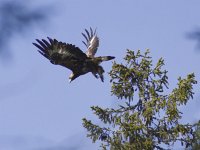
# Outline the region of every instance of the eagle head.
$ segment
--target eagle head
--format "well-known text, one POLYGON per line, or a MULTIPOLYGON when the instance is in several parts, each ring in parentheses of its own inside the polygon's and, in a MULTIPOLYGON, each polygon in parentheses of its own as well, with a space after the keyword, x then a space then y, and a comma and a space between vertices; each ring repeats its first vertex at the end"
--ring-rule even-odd
POLYGON ((80 76, 79 74, 75 74, 72 72, 69 77, 69 83, 70 83, 75 79, 80 76))

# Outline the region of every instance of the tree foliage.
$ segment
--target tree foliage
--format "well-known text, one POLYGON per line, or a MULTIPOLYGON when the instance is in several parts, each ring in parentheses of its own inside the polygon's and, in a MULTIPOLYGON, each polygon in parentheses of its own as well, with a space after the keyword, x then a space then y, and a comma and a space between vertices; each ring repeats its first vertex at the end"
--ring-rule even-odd
POLYGON ((191 146, 186 150, 199 150, 200 148, 200 121, 196 124, 194 132, 195 139, 191 146))
POLYGON ((161 58, 154 64, 148 49, 143 55, 139 50, 135 52, 127 49, 127 54, 124 59, 126 64, 119 64, 114 62, 110 72, 112 87, 111 91, 112 95, 116 96, 117 100, 125 102, 116 108, 102 108, 98 106, 92 106, 91 109, 105 125, 103 127, 99 125, 93 124, 91 120, 83 119, 83 126, 87 129, 88 133, 87 136, 91 138, 93 142, 100 141, 102 149, 121 150, 160 149, 164 149, 178 141, 180 142, 183 147, 187 147, 191 145, 195 138, 194 131, 194 125, 188 123, 184 124, 179 121, 182 117, 182 113, 179 108, 179 106, 186 105, 188 101, 193 98, 193 87, 197 82, 193 73, 189 74, 184 78, 179 77, 178 80, 177 87, 170 91, 168 81, 167 71, 163 69, 164 63, 163 57, 161 58))

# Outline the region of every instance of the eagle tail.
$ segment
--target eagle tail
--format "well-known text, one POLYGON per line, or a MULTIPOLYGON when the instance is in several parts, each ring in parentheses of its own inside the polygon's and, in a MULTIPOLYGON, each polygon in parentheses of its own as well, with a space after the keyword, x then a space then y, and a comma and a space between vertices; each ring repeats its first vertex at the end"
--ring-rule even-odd
POLYGON ((114 56, 102 56, 100 57, 101 61, 107 61, 111 60, 115 58, 114 56))

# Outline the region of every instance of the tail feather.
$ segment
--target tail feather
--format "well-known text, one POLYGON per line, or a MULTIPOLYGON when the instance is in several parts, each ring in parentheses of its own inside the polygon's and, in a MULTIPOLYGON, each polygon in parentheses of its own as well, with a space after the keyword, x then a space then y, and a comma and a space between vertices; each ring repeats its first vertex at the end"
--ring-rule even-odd
POLYGON ((107 61, 111 60, 115 58, 114 56, 102 56, 101 59, 103 61, 107 61))

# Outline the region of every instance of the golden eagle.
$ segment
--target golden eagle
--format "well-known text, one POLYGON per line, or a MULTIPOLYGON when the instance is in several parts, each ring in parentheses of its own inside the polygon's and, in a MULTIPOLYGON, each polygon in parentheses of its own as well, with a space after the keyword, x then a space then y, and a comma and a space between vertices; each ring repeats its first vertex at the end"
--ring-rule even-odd
POLYGON ((44 39, 40 40, 36 39, 37 43, 32 43, 40 50, 38 50, 40 54, 41 54, 48 59, 49 59, 52 64, 64 66, 72 71, 72 73, 69 77, 69 82, 73 81, 75 79, 81 75, 83 75, 89 72, 90 72, 97 78, 101 77, 100 78, 102 82, 104 81, 104 77, 103 76, 104 70, 102 66, 99 66, 101 62, 110 60, 116 58, 112 56, 105 56, 95 57, 95 55, 99 46, 99 39, 96 32, 96 28, 94 31, 90 27, 90 33, 86 28, 85 30, 86 34, 82 33, 83 36, 86 40, 86 42, 82 41, 87 48, 87 49, 86 53, 83 53, 79 48, 74 45, 62 42, 57 41, 56 39, 52 39, 48 37, 48 41, 44 39))

